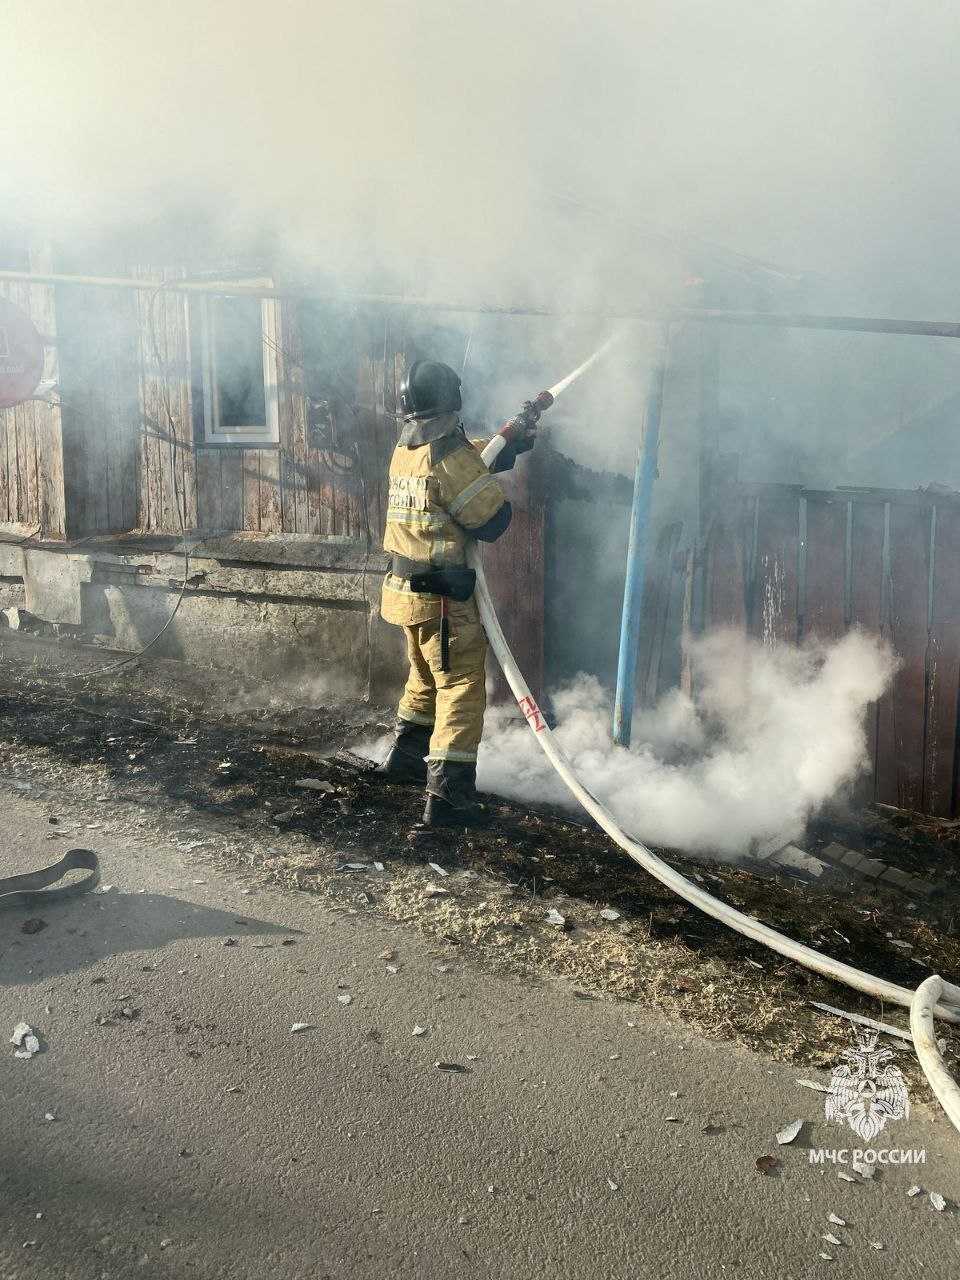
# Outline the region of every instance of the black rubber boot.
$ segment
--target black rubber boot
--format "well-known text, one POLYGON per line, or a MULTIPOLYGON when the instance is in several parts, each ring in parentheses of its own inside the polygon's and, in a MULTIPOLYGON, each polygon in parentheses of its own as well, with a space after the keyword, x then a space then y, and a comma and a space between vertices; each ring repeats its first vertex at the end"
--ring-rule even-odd
POLYGON ((477 801, 476 784, 476 765, 472 763, 430 760, 428 765, 426 802, 422 822, 423 828, 468 828, 486 826, 491 819, 484 807, 477 801))
POLYGON ((428 750, 432 727, 415 724, 398 717, 395 723, 394 741, 384 761, 373 771, 374 775, 387 781, 423 785, 427 779, 427 764, 425 757, 428 750))

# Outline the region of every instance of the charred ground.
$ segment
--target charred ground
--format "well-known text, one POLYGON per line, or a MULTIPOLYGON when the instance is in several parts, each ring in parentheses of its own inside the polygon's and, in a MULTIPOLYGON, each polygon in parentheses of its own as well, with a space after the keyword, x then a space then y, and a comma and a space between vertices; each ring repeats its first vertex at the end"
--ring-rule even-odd
MULTIPOLYGON (((408 838, 421 804, 418 791, 377 782, 339 753, 384 731, 384 722, 365 703, 324 694, 322 706, 306 707, 235 680, 159 661, 95 679, 68 679, 90 659, 12 638, 0 646, 0 778, 40 804, 50 820, 51 862, 69 843, 96 846, 96 830, 138 830, 173 841, 195 859, 221 858, 296 890, 322 895, 341 911, 379 913, 429 934, 453 951, 471 951, 479 963, 539 977, 567 979, 582 998, 605 996, 660 1005, 700 1029, 809 1066, 830 1066, 849 1039, 844 1024, 809 1008, 811 999, 880 1017, 877 1005, 786 962, 679 902, 625 858, 599 830, 568 815, 492 799, 496 820, 486 831, 415 843, 408 838), (307 777, 333 785, 329 793, 297 787, 307 777), (565 928, 546 923, 550 908, 566 917, 565 928), (602 907, 621 913, 615 922, 600 917, 602 907)), ((737 866, 665 852, 664 856, 728 903, 819 949, 911 988, 934 970, 954 979, 960 970, 957 908, 958 828, 871 809, 845 808, 821 816, 807 835, 808 850, 835 839, 938 883, 930 897, 917 897, 836 871, 815 882, 756 863, 737 866)), ((901 1011, 886 1010, 887 1019, 905 1025, 901 1011)), ((952 1057, 960 1038, 949 1033, 952 1057)))

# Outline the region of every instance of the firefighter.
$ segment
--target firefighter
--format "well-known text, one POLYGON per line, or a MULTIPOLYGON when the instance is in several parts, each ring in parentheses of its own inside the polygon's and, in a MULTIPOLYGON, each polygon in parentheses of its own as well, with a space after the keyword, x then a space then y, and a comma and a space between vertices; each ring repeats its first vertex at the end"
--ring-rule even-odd
MULTIPOLYGON (((442 363, 420 359, 411 365, 400 388, 400 405, 405 421, 391 462, 384 548, 393 558, 383 586, 381 612, 385 621, 404 627, 410 670, 397 713, 393 745, 377 772, 391 780, 427 784, 423 824, 428 827, 473 826, 483 821, 483 811, 476 798, 476 764, 485 707, 486 640, 473 594, 475 575, 465 562, 470 538, 492 543, 508 529, 512 515, 510 503, 460 424, 461 380, 455 370, 442 363)), ((512 468, 517 454, 533 447, 537 427, 510 423, 500 430, 508 442, 494 464, 494 472, 512 468)))

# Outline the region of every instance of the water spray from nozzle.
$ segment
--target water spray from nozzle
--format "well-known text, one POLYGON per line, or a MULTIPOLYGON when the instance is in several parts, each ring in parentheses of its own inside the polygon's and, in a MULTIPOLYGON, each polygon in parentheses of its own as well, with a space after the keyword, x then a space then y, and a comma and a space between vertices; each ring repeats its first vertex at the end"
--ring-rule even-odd
POLYGON ((525 401, 519 412, 504 424, 483 451, 484 462, 489 466, 507 444, 516 444, 519 451, 532 447, 535 428, 543 411, 552 406, 558 396, 572 384, 623 337, 626 329, 622 329, 613 335, 579 366, 550 389, 542 391, 532 400, 525 401))
POLYGON ((540 394, 550 396, 550 404, 609 350, 622 339, 627 330, 621 329, 614 334, 578 367, 546 392, 540 394))

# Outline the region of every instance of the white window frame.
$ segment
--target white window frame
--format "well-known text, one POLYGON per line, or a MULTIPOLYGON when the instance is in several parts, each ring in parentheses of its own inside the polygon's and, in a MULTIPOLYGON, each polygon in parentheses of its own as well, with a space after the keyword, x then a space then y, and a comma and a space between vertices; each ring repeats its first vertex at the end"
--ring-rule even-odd
POLYGON ((219 401, 214 336, 216 298, 202 294, 200 298, 200 347, 202 366, 203 410, 203 443, 207 445, 279 445, 280 433, 278 349, 278 300, 274 298, 260 298, 265 412, 266 423, 219 429, 219 401))

